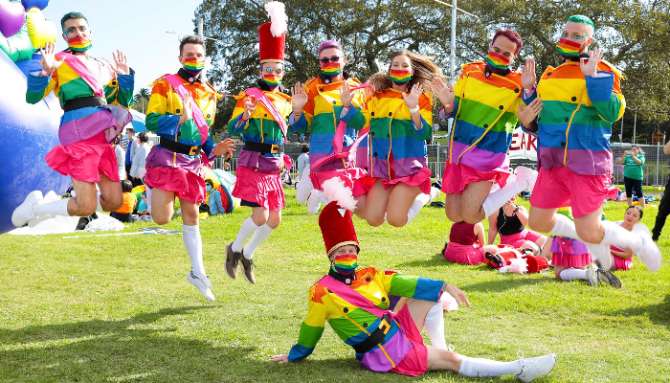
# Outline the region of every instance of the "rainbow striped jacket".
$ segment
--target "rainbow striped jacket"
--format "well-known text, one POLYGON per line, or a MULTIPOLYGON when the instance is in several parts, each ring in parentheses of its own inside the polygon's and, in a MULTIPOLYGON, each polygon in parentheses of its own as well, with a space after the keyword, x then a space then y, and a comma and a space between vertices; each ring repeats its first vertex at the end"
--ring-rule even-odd
POLYGON ((568 61, 557 67, 549 67, 544 71, 535 92, 524 95, 524 102, 529 103, 538 96, 543 101, 543 108, 537 120, 538 128, 538 158, 540 166, 546 169, 565 166, 575 173, 585 175, 609 175, 612 171, 612 156, 609 143, 613 123, 622 117, 625 110, 625 100, 620 87, 621 73, 609 63, 601 62, 598 67, 598 75, 591 77, 584 77, 578 61, 568 61))
POLYGON ((504 76, 494 73, 490 73, 486 76, 486 63, 478 61, 462 65, 461 75, 454 88, 455 98, 452 114, 456 120, 451 132, 448 161, 454 164, 462 164, 480 171, 490 171, 508 165, 507 152, 512 140, 513 132, 518 122, 517 109, 521 102, 522 85, 521 80, 521 74, 517 72, 511 72, 504 76))
MULTIPOLYGON (((338 336, 347 344, 351 346, 357 345, 364 340, 379 327, 380 318, 361 308, 354 306, 333 292, 316 283, 309 289, 308 306, 308 313, 301 326, 298 341, 291 349, 288 357, 290 361, 298 361, 307 357, 311 354, 322 335, 326 320, 338 336)), ((402 275, 392 271, 384 271, 371 267, 364 267, 356 270, 356 278, 350 286, 381 309, 388 309, 390 305, 389 300, 389 295, 438 302, 445 285, 443 281, 434 280, 418 277, 402 275)), ((391 328, 385 336, 384 344, 388 343, 398 332, 398 324, 392 320, 391 328)), ((359 359, 363 355, 356 355, 359 359)))

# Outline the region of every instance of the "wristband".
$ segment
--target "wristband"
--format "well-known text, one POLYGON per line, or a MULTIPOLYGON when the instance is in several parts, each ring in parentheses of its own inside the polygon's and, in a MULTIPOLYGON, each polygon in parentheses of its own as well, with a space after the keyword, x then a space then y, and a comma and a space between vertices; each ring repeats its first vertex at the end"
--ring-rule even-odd
POLYGON ((420 109, 418 105, 413 108, 410 108, 409 110, 410 114, 414 114, 418 113, 420 109))

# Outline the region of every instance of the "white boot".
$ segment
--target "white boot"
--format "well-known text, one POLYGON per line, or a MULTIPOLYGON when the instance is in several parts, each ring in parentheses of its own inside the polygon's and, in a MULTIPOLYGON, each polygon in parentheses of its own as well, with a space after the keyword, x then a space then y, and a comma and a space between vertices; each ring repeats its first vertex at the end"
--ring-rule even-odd
POLYGON ((36 218, 35 207, 42 202, 44 198, 42 192, 38 190, 34 190, 28 194, 22 203, 17 207, 16 207, 12 213, 11 220, 13 225, 17 227, 22 227, 30 221, 36 218))
POLYGON ((531 382, 536 379, 546 375, 550 373, 554 366, 556 361, 556 355, 552 353, 547 355, 531 358, 525 358, 520 360, 522 367, 522 371, 516 377, 523 382, 531 382))

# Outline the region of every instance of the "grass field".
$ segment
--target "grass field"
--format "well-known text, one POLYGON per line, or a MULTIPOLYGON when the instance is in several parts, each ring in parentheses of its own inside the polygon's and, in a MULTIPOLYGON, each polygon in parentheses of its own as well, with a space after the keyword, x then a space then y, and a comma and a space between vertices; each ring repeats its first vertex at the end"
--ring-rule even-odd
MULTIPOLYGON (((206 265, 219 301, 209 304, 184 280, 189 267, 180 235, 151 235, 104 237, 88 234, 76 239, 63 239, 63 235, 39 237, 0 236, 0 382, 463 382, 467 380, 446 372, 435 372, 418 379, 370 373, 359 368, 350 349, 329 329, 307 362, 279 366, 269 361, 271 355, 286 352, 295 341, 306 306, 306 289, 328 269, 316 216, 306 215, 304 207, 297 206, 290 191, 282 225, 256 253, 258 285, 251 285, 242 279, 228 280, 223 269, 225 247, 249 211, 238 208, 233 215, 201 221, 206 265)), ((474 307, 446 314, 447 340, 465 355, 507 359, 556 352, 559 360, 553 373, 541 382, 670 382, 670 227, 659 242, 666 262, 659 273, 650 273, 637 260, 632 271, 618 274, 625 285, 621 290, 555 281, 551 273, 529 276, 499 274, 485 268, 446 264, 438 254, 449 229, 441 209, 425 207, 416 221, 403 229, 372 228, 360 221, 356 222, 363 249, 359 263, 442 279, 466 290, 474 307)), ((625 205, 613 202, 605 208, 609 219, 621 219, 625 205)), ((645 224, 651 225, 657 209, 654 204, 646 209, 645 224)), ((150 224, 133 224, 126 229, 131 232, 150 224)), ((476 379, 472 382, 513 381, 509 378, 501 380, 476 379)), ((178 218, 166 227, 181 229, 178 218)))

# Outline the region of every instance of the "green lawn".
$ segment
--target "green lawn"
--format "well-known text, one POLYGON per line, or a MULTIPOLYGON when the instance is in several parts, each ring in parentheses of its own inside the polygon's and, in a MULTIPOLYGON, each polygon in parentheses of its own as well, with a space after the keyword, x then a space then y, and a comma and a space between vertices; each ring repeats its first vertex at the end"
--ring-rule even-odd
MULTIPOLYGON (((248 211, 240 208, 231 216, 212 218, 202 221, 206 265, 219 300, 209 305, 184 279, 189 266, 179 235, 98 237, 90 234, 78 239, 63 239, 63 235, 32 237, 0 236, 0 382, 409 382, 462 382, 467 380, 445 372, 430 373, 419 379, 371 373, 358 368, 351 351, 328 329, 311 358, 299 364, 276 365, 268 360, 271 355, 286 352, 294 342, 306 307, 306 289, 328 268, 316 216, 306 215, 305 208, 295 205, 291 192, 283 224, 256 253, 258 285, 226 278, 223 266, 225 245, 230 242, 248 211)), ((637 261, 633 270, 619 274, 625 286, 621 289, 592 288, 582 283, 555 282, 552 274, 525 276, 500 274, 485 268, 448 265, 438 255, 449 229, 441 209, 425 208, 416 221, 404 229, 372 228, 357 220, 363 251, 358 262, 443 279, 467 291, 474 306, 446 315, 447 340, 466 355, 507 359, 553 352, 558 354, 557 366, 546 382, 668 382, 670 378, 670 267, 666 264, 657 274, 650 273, 637 261)), ((606 212, 611 220, 623 216, 624 204, 610 202, 606 212)), ((670 261, 670 227, 661 242, 666 263, 670 261)), ((648 206, 644 221, 651 226, 657 207, 648 206)), ((180 222, 176 219, 168 228, 180 229, 180 222)), ((129 231, 151 224, 134 224, 129 231)), ((479 379, 474 381, 513 381, 479 379)))

